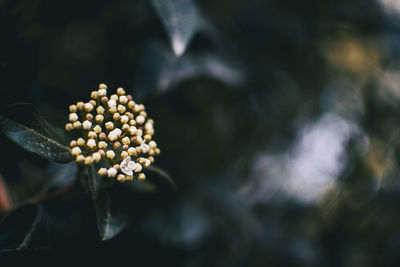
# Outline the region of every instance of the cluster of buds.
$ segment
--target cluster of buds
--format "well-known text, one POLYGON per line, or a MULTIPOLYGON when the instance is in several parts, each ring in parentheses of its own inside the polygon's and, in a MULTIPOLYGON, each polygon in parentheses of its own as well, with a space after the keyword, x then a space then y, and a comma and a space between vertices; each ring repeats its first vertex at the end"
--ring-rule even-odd
POLYGON ((99 84, 99 90, 91 92, 91 100, 85 103, 79 102, 69 107, 69 121, 64 128, 68 131, 77 131, 79 135, 78 139, 70 141, 71 154, 76 157, 76 162, 89 165, 99 161, 103 167, 98 170, 99 175, 111 178, 116 178, 119 182, 123 182, 127 180, 132 180, 135 172, 138 180, 145 180, 145 174, 141 171, 151 165, 154 161, 154 157, 161 152, 156 143, 152 138, 154 134, 154 121, 148 118, 143 104, 138 104, 133 101, 131 95, 126 95, 124 88, 118 88, 116 93, 107 98, 107 86, 104 84, 99 84))

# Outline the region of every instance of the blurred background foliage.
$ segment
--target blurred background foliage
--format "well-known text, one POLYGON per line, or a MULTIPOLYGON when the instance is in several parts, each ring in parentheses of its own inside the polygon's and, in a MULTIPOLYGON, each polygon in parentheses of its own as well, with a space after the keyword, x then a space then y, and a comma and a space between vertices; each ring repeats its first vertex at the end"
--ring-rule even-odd
POLYGON ((81 100, 85 101, 101 81, 113 89, 122 86, 138 100, 146 105, 149 116, 155 119, 156 139, 162 152, 155 163, 173 177, 179 189, 175 191, 166 183, 150 176, 147 183, 114 186, 111 206, 129 218, 128 227, 111 240, 101 242, 97 232, 95 214, 89 191, 75 180, 77 170, 74 162, 67 165, 52 163, 22 149, 1 134, 0 189, 1 215, 18 208, 0 223, 0 242, 2 255, 15 253, 15 248, 26 249, 34 255, 70 251, 96 255, 96 260, 118 256, 139 264, 166 264, 176 266, 399 266, 400 230, 399 129, 400 73, 400 2, 395 0, 307 0, 191 1, 187 0, 81 1, 16 0, 0 2, 0 104, 23 102, 33 103, 48 122, 60 129, 66 123, 69 105, 81 100))

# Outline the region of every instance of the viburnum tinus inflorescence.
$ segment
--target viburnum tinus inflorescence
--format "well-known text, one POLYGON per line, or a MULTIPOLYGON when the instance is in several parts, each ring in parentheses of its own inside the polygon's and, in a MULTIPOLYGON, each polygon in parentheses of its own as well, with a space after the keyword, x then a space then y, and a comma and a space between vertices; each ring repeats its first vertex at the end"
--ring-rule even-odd
POLYGON ((146 175, 142 172, 143 168, 149 167, 154 161, 154 156, 159 154, 160 150, 157 146, 157 144, 152 138, 154 134, 154 121, 148 118, 143 104, 138 104, 133 101, 131 95, 126 95, 124 88, 118 88, 115 94, 107 98, 107 86, 104 84, 99 84, 99 90, 91 92, 91 100, 85 103, 79 102, 69 107, 69 121, 64 128, 68 131, 75 131, 77 139, 70 142, 71 150, 71 154, 76 157, 76 161, 81 164, 90 165, 98 161, 102 167, 97 172, 102 176, 107 176, 111 178, 116 178, 120 182, 133 179, 133 174, 136 173, 139 180, 144 180, 146 175))

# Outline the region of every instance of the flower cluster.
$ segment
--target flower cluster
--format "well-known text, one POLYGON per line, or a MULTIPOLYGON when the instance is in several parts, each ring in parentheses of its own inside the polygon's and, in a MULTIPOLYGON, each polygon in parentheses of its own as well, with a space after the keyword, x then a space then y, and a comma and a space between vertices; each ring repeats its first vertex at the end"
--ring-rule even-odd
POLYGON ((85 103, 79 102, 69 107, 69 121, 64 128, 68 131, 78 130, 79 136, 76 140, 72 140, 70 144, 71 150, 71 154, 76 157, 76 162, 91 166, 95 161, 108 168, 101 167, 98 171, 100 175, 115 178, 120 182, 133 179, 133 174, 136 173, 139 180, 144 180, 146 175, 142 172, 143 168, 149 167, 154 161, 154 156, 159 154, 160 150, 157 146, 156 142, 152 140, 154 133, 154 121, 148 118, 143 104, 138 104, 133 101, 131 95, 126 95, 124 88, 118 88, 116 93, 107 98, 107 86, 104 84, 99 84, 99 90, 91 92, 91 100, 85 103))

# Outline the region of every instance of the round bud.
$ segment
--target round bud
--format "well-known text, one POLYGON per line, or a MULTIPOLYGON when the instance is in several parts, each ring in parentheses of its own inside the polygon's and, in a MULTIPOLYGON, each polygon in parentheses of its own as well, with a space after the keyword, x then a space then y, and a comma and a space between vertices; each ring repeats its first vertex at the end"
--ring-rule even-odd
POLYGON ((121 128, 122 128, 122 131, 127 132, 125 131, 129 131, 129 125, 127 124, 123 124, 121 128))
POLYGON ((117 94, 120 95, 120 96, 125 94, 125 90, 121 87, 120 86, 117 90, 117 94))
POLYGON ((113 122, 109 121, 110 122, 106 122, 105 125, 105 126, 107 130, 111 130, 115 127, 114 126, 113 122))
POLYGON ((159 155, 161 151, 160 150, 159 148, 155 148, 154 150, 156 155, 159 155))
POLYGON ((95 140, 93 139, 89 139, 87 142, 87 146, 91 149, 95 148, 97 146, 95 140))
POLYGON ((109 112, 112 114, 116 113, 117 111, 116 107, 111 107, 110 109, 109 107, 109 112))
POLYGON ((128 123, 129 119, 129 117, 125 115, 122 115, 121 118, 121 123, 126 124, 124 123, 128 123))
POLYGON ((99 175, 102 176, 103 176, 107 175, 107 169, 105 168, 100 168, 98 172, 99 175))
POLYGON ((93 106, 91 103, 86 103, 84 107, 84 108, 86 112, 91 112, 89 111, 93 110, 94 107, 93 106))
POLYGON ((111 141, 114 141, 118 139, 118 137, 114 132, 110 132, 108 135, 108 139, 111 141))
POLYGON ((99 139, 102 140, 106 140, 107 138, 106 134, 103 132, 99 134, 99 139))
POLYGON ((92 123, 90 122, 91 121, 85 120, 82 124, 83 129, 88 130, 90 130, 92 125, 92 123))
POLYGON ((77 156, 81 154, 82 151, 81 150, 79 147, 74 147, 73 149, 72 147, 71 153, 73 156, 77 156))
POLYGON ((100 94, 96 91, 92 91, 91 94, 91 98, 96 99, 97 99, 97 98, 99 95, 100 94))
POLYGON ((148 135, 146 135, 143 137, 145 141, 150 141, 152 138, 152 136, 147 134, 148 135))
POLYGON ((121 157, 124 158, 126 158, 128 156, 128 152, 126 151, 122 151, 121 153, 121 157))
MULTIPOLYGON (((116 101, 114 102, 118 101, 118 96, 115 94, 114 94, 110 96, 110 99, 116 101)), ((115 106, 115 105, 114 104, 114 106, 115 106)))
POLYGON ((121 140, 124 145, 129 145, 130 144, 130 140, 129 137, 123 137, 125 138, 121 138, 123 139, 121 140))
POLYGON ((93 131, 89 131, 88 136, 88 138, 92 138, 93 139, 97 137, 97 134, 93 131))
POLYGON ((128 106, 131 110, 132 109, 134 108, 136 103, 134 102, 136 101, 131 100, 128 102, 128 106))
POLYGON ((136 126, 136 124, 137 124, 135 120, 131 119, 129 122, 130 125, 132 126, 136 126))
POLYGON ((126 104, 128 102, 128 98, 124 95, 123 95, 119 97, 119 102, 123 104, 126 104))
POLYGON ((117 180, 122 183, 123 182, 125 182, 125 175, 121 174, 120 173, 117 177, 117 180))
POLYGON ((120 170, 120 165, 118 164, 116 164, 112 167, 118 171, 120 170))
POLYGON ((121 143, 117 141, 118 142, 114 142, 113 144, 113 148, 115 149, 118 149, 121 145, 121 143))
POLYGON ((116 101, 115 100, 111 98, 107 103, 107 104, 109 108, 116 107, 116 101))
POLYGON ((78 162, 82 162, 86 159, 85 158, 83 155, 78 155, 76 158, 76 161, 78 162))
POLYGON ((127 151, 129 156, 136 156, 137 155, 136 150, 134 147, 129 147, 129 149, 127 151))
POLYGON ((93 130, 96 134, 100 134, 102 131, 101 126, 97 125, 93 128, 93 130))
POLYGON ((147 158, 149 159, 151 163, 154 163, 155 160, 154 157, 151 156, 147 158))
POLYGON ((152 141, 149 142, 149 143, 150 148, 154 148, 153 149, 157 147, 157 143, 156 142, 152 140, 152 141))
POLYGON ((77 141, 77 145, 80 146, 84 146, 85 144, 85 140, 82 138, 78 138, 77 141))
POLYGON ((107 171, 107 176, 111 178, 114 177, 115 177, 116 173, 117 175, 117 170, 113 168, 109 168, 107 171))
POLYGON ((107 85, 103 84, 105 83, 100 83, 99 85, 99 89, 107 89, 107 85))
POLYGON ((119 113, 123 114, 126 110, 125 106, 121 105, 118 105, 117 109, 119 113))
POLYGON ((96 111, 98 112, 96 113, 102 115, 103 114, 105 110, 103 106, 98 106, 100 107, 97 107, 96 111))
POLYGON ((73 123, 73 128, 76 129, 81 129, 82 125, 81 122, 77 121, 73 123))
POLYGON ((75 113, 70 113, 69 116, 69 121, 74 122, 78 120, 78 115, 75 113))
POLYGON ((107 93, 106 89, 100 89, 99 91, 98 89, 98 94, 100 97, 104 97, 106 94, 107 93))
POLYGON ((88 120, 92 120, 93 119, 93 115, 91 113, 87 113, 86 116, 87 121, 88 120))
POLYGON ((88 156, 89 157, 85 157, 84 163, 86 164, 84 165, 90 165, 94 162, 93 161, 92 157, 88 156))
POLYGON ((104 119, 103 115, 96 115, 95 117, 95 121, 98 123, 102 123, 104 119))
POLYGON ((142 181, 146 179, 146 177, 144 173, 140 173, 138 176, 138 180, 142 181))
POLYGON ((103 141, 99 141, 98 146, 100 149, 104 149, 108 147, 106 146, 108 146, 106 142, 103 141))
POLYGON ((74 113, 78 110, 77 109, 76 105, 70 105, 69 107, 69 111, 73 113, 74 113))
POLYGON ((65 128, 68 132, 69 131, 73 130, 74 126, 73 128, 73 124, 69 123, 68 122, 65 126, 65 128))
POLYGON ((120 120, 120 116, 121 118, 120 113, 117 112, 113 114, 113 119, 116 121, 120 120))
POLYGON ((99 152, 96 152, 92 154, 92 158, 94 162, 99 162, 101 160, 101 156, 99 152))
POLYGON ((73 140, 70 142, 70 147, 76 147, 77 145, 77 141, 73 140))
POLYGON ((145 117, 141 115, 140 115, 136 117, 136 122, 139 124, 143 124, 145 120, 145 117))
POLYGON ((112 160, 115 156, 115 155, 114 151, 110 150, 106 151, 106 154, 107 158, 111 159, 112 160))
POLYGON ((83 110, 85 105, 84 103, 80 101, 81 102, 76 103, 78 104, 76 105, 78 110, 83 110))
POLYGON ((108 97, 104 96, 101 98, 101 102, 103 103, 107 103, 108 101, 108 97))
POLYGON ((143 131, 140 129, 139 128, 136 132, 136 136, 142 136, 143 135, 143 131))
POLYGON ((123 150, 128 150, 129 149, 129 145, 123 145, 123 150))

